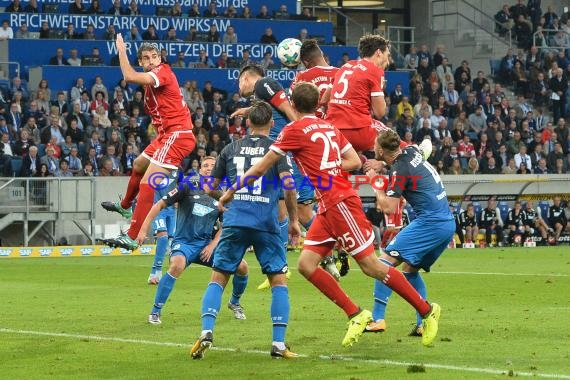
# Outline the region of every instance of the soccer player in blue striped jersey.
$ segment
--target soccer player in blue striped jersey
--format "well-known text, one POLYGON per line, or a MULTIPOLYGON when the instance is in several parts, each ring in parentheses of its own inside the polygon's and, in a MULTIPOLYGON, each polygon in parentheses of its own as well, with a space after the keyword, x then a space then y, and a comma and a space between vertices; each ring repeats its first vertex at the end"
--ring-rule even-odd
MULTIPOLYGON (((421 296, 426 300, 427 294, 426 286, 419 272, 420 268, 427 271, 447 247, 455 232, 455 220, 449 209, 447 195, 439 174, 423 157, 419 149, 413 145, 400 149, 400 139, 396 132, 390 130, 380 131, 376 141, 375 148, 376 158, 385 162, 391 166, 389 184, 385 190, 376 190, 377 201, 384 213, 391 214, 397 209, 400 197, 404 197, 416 213, 416 218, 389 243, 380 257, 380 261, 387 265, 395 267, 403 263, 404 275, 421 296)), ((385 327, 384 315, 388 300, 393 291, 380 281, 375 280, 373 320, 365 331, 383 331, 385 327)), ((422 318, 418 314, 416 325, 410 335, 422 336, 422 343, 431 339, 422 325, 422 318)), ((433 315, 439 320, 440 307, 434 305, 433 315)), ((373 178, 376 174, 373 169, 366 173, 373 178)))
MULTIPOLYGON (((152 324, 161 324, 161 312, 173 289, 175 283, 186 267, 194 263, 211 267, 213 263, 213 252, 222 233, 219 229, 213 240, 212 235, 214 227, 221 217, 216 200, 201 190, 199 185, 185 181, 181 184, 175 183, 171 184, 165 196, 152 207, 141 228, 137 241, 141 244, 144 240, 152 222, 162 209, 178 203, 177 218, 177 229, 171 246, 170 265, 168 271, 161 279, 158 284, 154 304, 148 318, 148 322, 152 324)), ((248 267, 245 261, 241 260, 237 265, 233 281, 233 292, 228 307, 237 319, 245 319, 245 315, 239 299, 245 290, 248 280, 248 267)), ((212 157, 205 157, 202 161, 199 172, 200 176, 209 176, 215 164, 216 159, 212 157)))
MULTIPOLYGON (((295 186, 291 176, 291 166, 287 157, 283 158, 270 167, 265 175, 257 179, 251 187, 246 187, 235 193, 232 202, 224 214, 222 234, 215 251, 212 275, 202 301, 202 333, 191 349, 192 359, 201 359, 213 341, 213 332, 224 289, 231 274, 235 272, 248 247, 253 246, 262 271, 268 278, 271 287, 272 297, 270 312, 272 323, 272 347, 270 353, 273 358, 292 358, 299 356, 291 351, 284 343, 290 308, 286 274, 288 270, 285 247, 280 239, 280 227, 278 219, 278 203, 281 184, 290 221, 288 229, 293 240, 297 239, 300 233, 297 217, 297 207, 295 186)), ((213 172, 214 181, 211 188, 217 189, 222 181, 230 185, 242 180, 244 173, 267 153, 273 141, 267 137, 273 124, 272 109, 267 102, 257 102, 250 108, 247 120, 251 134, 226 146, 220 154, 213 172)))

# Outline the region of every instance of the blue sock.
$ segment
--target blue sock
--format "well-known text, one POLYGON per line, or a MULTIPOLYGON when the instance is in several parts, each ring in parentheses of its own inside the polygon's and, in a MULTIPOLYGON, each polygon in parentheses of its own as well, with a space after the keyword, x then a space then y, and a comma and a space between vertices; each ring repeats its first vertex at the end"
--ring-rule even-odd
POLYGON ((155 297, 154 304, 151 313, 156 313, 160 314, 161 310, 168 299, 171 292, 172 291, 176 281, 176 278, 171 275, 168 271, 161 279, 159 282, 155 297))
POLYGON ((280 222, 279 221, 280 232, 280 236, 281 240, 286 248, 287 248, 289 240, 288 230, 289 220, 288 218, 287 218, 280 222))
POLYGON ((213 330, 216 318, 221 306, 221 301, 224 288, 218 283, 210 282, 204 294, 202 302, 202 316, 201 314, 202 322, 202 330, 213 330))
MULTIPOLYGON (((403 274, 410 283, 423 298, 427 300, 427 289, 424 281, 422 277, 419 272, 412 273, 408 273, 404 272, 403 274)), ((416 312, 417 320, 417 326, 421 326, 422 322, 422 318, 420 314, 416 312)))
POLYGON ((308 231, 312 224, 315 218, 314 219, 314 215, 309 221, 304 224, 303 223, 303 227, 304 227, 306 231, 308 231))
POLYGON ((240 304, 240 299, 246 288, 248 281, 248 275, 242 276, 235 274, 234 273, 232 285, 233 284, 232 296, 230 300, 230 303, 236 305, 240 304))
POLYGON ((271 317, 273 325, 273 342, 285 342, 285 335, 289 317, 290 307, 288 293, 288 286, 274 286, 272 290, 271 317))
POLYGON ((168 236, 164 235, 166 236, 161 236, 157 238, 156 243, 156 250, 153 263, 152 270, 153 273, 162 272, 162 268, 164 259, 168 246, 168 236))
MULTIPOLYGON (((374 286, 374 304, 372 314, 373 320, 376 321, 383 319, 385 319, 385 313, 388 301, 392 293, 392 289, 387 286, 381 281, 375 279, 374 286)), ((383 263, 390 266, 394 266, 388 261, 383 259, 378 259, 383 263)))

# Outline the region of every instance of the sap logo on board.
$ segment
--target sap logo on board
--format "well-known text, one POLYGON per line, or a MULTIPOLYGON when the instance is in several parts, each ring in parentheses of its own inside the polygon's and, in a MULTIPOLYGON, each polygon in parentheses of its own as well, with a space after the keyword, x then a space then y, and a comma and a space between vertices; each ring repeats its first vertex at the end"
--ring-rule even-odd
POLYGON ((41 257, 46 257, 51 256, 52 252, 53 254, 53 249, 51 248, 42 248, 38 250, 40 251, 39 252, 41 257))
POLYGON ((93 254, 94 250, 93 248, 89 247, 85 247, 80 249, 81 255, 82 256, 91 256, 93 254))
POLYGON ((140 250, 141 254, 150 254, 152 251, 152 247, 144 246, 139 248, 141 249, 140 250))
POLYGON ((73 252, 73 248, 60 248, 60 255, 63 256, 70 256, 73 252))
POLYGON ((0 249, 0 257, 6 257, 11 256, 11 255, 13 251, 12 249, 0 249))
POLYGON ((19 251, 19 255, 23 257, 27 257, 31 255, 32 251, 32 249, 28 248, 20 248, 19 251))
POLYGON ((111 254, 113 250, 113 248, 109 247, 101 247, 100 249, 101 255, 106 256, 111 254))
POLYGON ((120 254, 123 255, 130 255, 131 253, 131 251, 123 248, 120 248, 120 254))

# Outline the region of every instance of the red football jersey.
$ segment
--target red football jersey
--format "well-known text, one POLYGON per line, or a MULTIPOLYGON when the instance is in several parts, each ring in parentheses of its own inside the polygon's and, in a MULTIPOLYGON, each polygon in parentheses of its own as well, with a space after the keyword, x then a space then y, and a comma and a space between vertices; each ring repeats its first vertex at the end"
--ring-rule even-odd
MULTIPOLYGON (((293 152, 293 157, 301 172, 314 186, 319 205, 318 213, 322 213, 346 198, 359 195, 353 188, 350 181, 342 175, 341 160, 341 155, 352 147, 346 138, 333 126, 327 122, 314 116, 306 116, 287 125, 281 132, 276 142, 269 148, 279 154, 284 155, 288 152, 293 152)), ((302 184, 296 183, 297 188, 310 185, 304 180, 302 184)))
POLYGON ((384 86, 384 70, 376 66, 371 62, 364 59, 350 61, 340 68, 335 77, 327 110, 326 120, 330 122, 336 127, 341 130, 346 129, 354 129, 367 128, 372 125, 371 104, 371 97, 384 96, 383 90, 384 86))
POLYGON ((322 66, 316 66, 309 69, 299 72, 296 76, 294 80, 291 84, 291 90, 294 88, 295 84, 302 81, 309 82, 314 84, 318 87, 321 98, 325 91, 333 84, 335 75, 340 68, 329 66, 328 67, 322 66))
POLYGON ((192 130, 190 111, 181 93, 176 76, 171 69, 169 65, 161 64, 148 73, 155 79, 155 85, 146 85, 144 89, 145 91, 144 102, 145 112, 151 116, 152 122, 159 134, 184 130, 188 130, 188 124, 192 130))

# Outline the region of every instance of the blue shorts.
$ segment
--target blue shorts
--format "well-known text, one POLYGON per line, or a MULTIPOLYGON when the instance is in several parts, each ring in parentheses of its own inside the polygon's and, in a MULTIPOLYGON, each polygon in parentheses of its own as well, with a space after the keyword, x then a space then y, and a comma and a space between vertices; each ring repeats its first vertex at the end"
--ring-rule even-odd
POLYGON ((173 237, 175 232, 176 222, 176 215, 174 210, 169 210, 169 207, 160 211, 159 215, 157 216, 153 222, 153 227, 155 234, 159 232, 168 232, 168 237, 173 237))
POLYGON ((253 246, 258 262, 260 263, 263 274, 273 274, 286 273, 288 269, 286 259, 286 251, 280 238, 279 234, 259 231, 250 228, 230 227, 224 227, 222 231, 219 242, 213 254, 214 259, 213 268, 221 272, 234 274, 235 273, 249 246, 253 246))
POLYGON ((196 240, 189 243, 185 240, 185 241, 178 240, 175 238, 172 243, 171 248, 171 257, 178 256, 184 256, 186 260, 186 267, 193 263, 199 264, 205 266, 212 267, 213 261, 213 254, 208 262, 202 261, 200 257, 200 254, 205 247, 212 241, 210 240, 196 240))
POLYGON ((388 245, 385 250, 386 254, 399 260, 407 263, 416 268, 421 268, 429 272, 430 268, 447 247, 454 235, 455 231, 455 220, 443 221, 428 221, 419 219, 415 219, 401 231, 396 236, 388 245))

